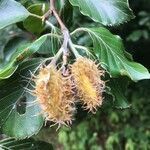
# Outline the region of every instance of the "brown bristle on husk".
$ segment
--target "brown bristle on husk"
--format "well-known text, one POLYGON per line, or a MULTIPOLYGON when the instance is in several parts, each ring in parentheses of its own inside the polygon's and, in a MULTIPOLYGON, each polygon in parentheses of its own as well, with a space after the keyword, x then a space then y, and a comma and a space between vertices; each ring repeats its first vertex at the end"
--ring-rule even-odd
POLYGON ((35 81, 35 85, 36 85, 35 91, 37 98, 37 99, 40 104, 44 114, 45 114, 46 118, 46 120, 52 121, 53 122, 59 126, 63 124, 66 125, 70 125, 72 122, 74 110, 74 98, 72 89, 71 78, 69 77, 64 78, 61 74, 61 72, 57 70, 55 66, 51 65, 50 67, 41 68, 37 77, 35 81))
POLYGON ((100 78, 104 75, 104 70, 98 69, 98 65, 94 64, 96 63, 91 60, 83 57, 79 58, 78 58, 74 64, 72 66, 72 74, 77 90, 77 94, 80 100, 83 104, 83 107, 93 113, 95 113, 98 107, 102 105, 103 97, 102 95, 104 91, 105 86, 105 82, 100 78))

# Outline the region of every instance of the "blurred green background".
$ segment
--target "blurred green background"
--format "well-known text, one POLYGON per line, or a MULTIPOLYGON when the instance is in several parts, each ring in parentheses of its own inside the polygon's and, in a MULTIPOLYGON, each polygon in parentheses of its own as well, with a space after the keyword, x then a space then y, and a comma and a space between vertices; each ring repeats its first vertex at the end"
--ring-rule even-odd
MULTIPOLYGON (((103 107, 94 115, 89 114, 83 111, 78 106, 78 115, 76 116, 76 120, 71 128, 62 128, 57 132, 53 129, 41 131, 41 132, 39 137, 45 140, 50 142, 54 144, 54 149, 63 150, 99 150, 103 149, 110 150, 150 150, 150 121, 149 117, 150 111, 150 80, 146 80, 136 83, 131 83, 128 87, 126 94, 128 100, 132 107, 124 110, 113 108, 110 104, 109 99, 105 101, 103 107)), ((136 18, 133 20, 120 26, 111 28, 114 33, 119 34, 123 38, 126 49, 132 54, 135 61, 139 62, 149 69, 150 69, 150 0, 130 0, 130 6, 133 10, 135 14, 136 18)), ((14 35, 14 31, 20 32, 16 26, 10 26, 4 30, 0 31, 0 53, 12 35, 14 35)), ((2 57, 2 54, 0 54, 0 62, 2 57)))

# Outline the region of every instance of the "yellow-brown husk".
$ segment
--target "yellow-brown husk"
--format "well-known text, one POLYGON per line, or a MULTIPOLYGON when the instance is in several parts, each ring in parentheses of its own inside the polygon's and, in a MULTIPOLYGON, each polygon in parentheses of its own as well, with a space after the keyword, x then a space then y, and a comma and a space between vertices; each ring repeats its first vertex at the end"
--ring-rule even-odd
POLYGON ((40 69, 39 73, 35 82, 36 86, 35 91, 37 98, 45 115, 46 116, 46 120, 49 120, 60 126, 62 124, 69 125, 72 123, 74 108, 74 99, 72 90, 72 86, 70 77, 65 78, 62 76, 60 71, 56 70, 57 69, 53 66, 48 67, 50 68, 47 67, 40 69))
POLYGON ((99 69, 98 70, 98 65, 95 64, 92 60, 82 57, 80 58, 78 58, 74 64, 72 66, 72 75, 74 79, 75 84, 77 89, 77 94, 83 104, 84 108, 94 113, 98 109, 96 108, 102 105, 103 98, 102 95, 104 90, 105 84, 105 82, 100 78, 104 75, 104 71, 99 69))

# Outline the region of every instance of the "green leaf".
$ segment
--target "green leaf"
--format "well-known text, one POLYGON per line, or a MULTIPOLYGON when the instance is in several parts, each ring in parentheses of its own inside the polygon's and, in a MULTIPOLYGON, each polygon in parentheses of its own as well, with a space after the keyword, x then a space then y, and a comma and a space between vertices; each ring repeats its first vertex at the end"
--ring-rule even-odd
POLYGON ((108 86, 111 88, 110 92, 113 97, 113 106, 117 108, 123 109, 128 108, 131 106, 128 102, 126 98, 125 93, 128 83, 128 80, 125 78, 115 78, 117 79, 112 79, 108 82, 108 86))
POLYGON ((19 62, 30 56, 34 53, 38 51, 43 43, 46 41, 48 35, 46 34, 42 36, 36 40, 27 47, 19 50, 19 49, 12 55, 11 59, 16 59, 17 62, 19 62))
POLYGON ((60 39, 59 39, 56 37, 54 37, 48 36, 46 40, 45 39, 45 43, 44 41, 40 48, 37 52, 40 54, 46 54, 50 56, 54 56, 54 53, 55 55, 60 46, 60 39))
POLYGON ((41 141, 37 141, 33 139, 17 140, 16 140, 12 138, 6 138, 8 139, 1 140, 0 143, 0 149, 5 150, 25 150, 29 149, 30 150, 42 150, 40 149, 49 150, 53 150, 53 146, 51 144, 41 141))
MULTIPOLYGON (((150 75, 148 71, 145 67, 138 63, 132 61, 131 58, 129 59, 126 57, 127 53, 125 53, 125 50, 122 41, 120 37, 116 35, 114 35, 108 30, 105 28, 102 27, 98 28, 81 28, 77 29, 74 33, 78 31, 84 31, 88 32, 93 42, 93 50, 95 54, 101 63, 102 66, 109 72, 112 77, 127 76, 133 80, 136 81, 144 79, 150 79, 150 75)), ((129 53, 128 56, 129 58, 129 53)))
MULTIPOLYGON (((39 35, 44 29, 45 25, 46 24, 42 23, 42 19, 37 18, 33 16, 29 16, 23 23, 24 27, 29 31, 33 33, 39 35)), ((43 16, 48 10, 48 5, 42 4, 35 4, 31 5, 28 9, 29 12, 35 14, 39 16, 43 16)))
POLYGON ((10 62, 10 63, 0 66, 0 79, 4 79, 8 78, 15 72, 18 67, 18 65, 14 65, 14 62, 10 62))
POLYGON ((32 136, 32 135, 37 134, 43 125, 43 118, 41 114, 41 110, 37 102, 35 102, 36 98, 28 92, 25 88, 32 89, 31 87, 32 81, 31 81, 27 79, 32 77, 30 71, 34 73, 41 62, 41 60, 39 59, 34 59, 29 61, 27 61, 21 64, 15 74, 8 79, 4 80, 0 80, 0 109, 0 123, 3 133, 9 136, 21 139, 32 136))
POLYGON ((62 0, 64 1, 60 1, 56 2, 60 5, 58 8, 59 11, 62 19, 66 26, 69 28, 71 27, 74 21, 73 16, 73 8, 71 4, 70 4, 68 0, 62 0))
POLYGON ((10 58, 9 62, 6 63, 2 66, 0 66, 0 79, 6 79, 10 77, 15 71, 18 67, 19 63, 23 61, 25 59, 30 56, 34 53, 38 51, 41 46, 45 41, 47 39, 47 35, 43 35, 45 36, 42 36, 38 39, 29 45, 30 44, 24 45, 23 45, 16 50, 12 55, 10 58))
POLYGON ((13 0, 1 0, 0 3, 0 29, 1 29, 11 24, 25 20, 29 15, 29 12, 19 3, 13 0))
POLYGON ((29 41, 28 40, 21 37, 13 37, 13 38, 9 40, 5 46, 3 51, 4 55, 4 61, 9 61, 12 55, 16 50, 19 46, 20 47, 25 44, 29 43, 29 41))
POLYGON ((128 21, 133 18, 134 18, 134 16, 130 8, 129 7, 128 0, 69 0, 73 6, 78 6, 80 9, 82 14, 88 16, 95 21, 98 22, 102 23, 104 25, 117 25, 124 22, 128 21))

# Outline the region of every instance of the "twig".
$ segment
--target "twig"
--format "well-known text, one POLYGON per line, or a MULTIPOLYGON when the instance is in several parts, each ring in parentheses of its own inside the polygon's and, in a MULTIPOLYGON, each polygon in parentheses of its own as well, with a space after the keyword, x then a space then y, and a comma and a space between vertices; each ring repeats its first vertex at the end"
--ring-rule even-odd
POLYGON ((71 40, 69 31, 63 22, 58 14, 57 10, 55 8, 55 4, 56 0, 50 0, 50 8, 47 13, 43 16, 43 18, 47 25, 51 26, 49 27, 52 27, 51 23, 50 25, 49 24, 49 23, 48 19, 50 15, 53 15, 56 19, 59 24, 59 26, 60 26, 63 37, 63 42, 61 47, 60 50, 61 51, 63 52, 63 63, 64 69, 63 73, 65 74, 65 70, 67 65, 67 62, 69 54, 68 45, 70 49, 71 48, 73 53, 74 53, 76 57, 80 57, 80 55, 78 53, 71 40))
POLYGON ((64 38, 63 42, 62 47, 61 47, 63 51, 63 64, 66 65, 67 65, 67 58, 69 54, 68 47, 68 42, 70 38, 69 32, 67 28, 64 24, 60 17, 59 16, 55 8, 55 0, 50 0, 50 11, 52 14, 53 15, 54 15, 60 26, 62 34, 63 34, 63 40, 64 38))
POLYGON ((63 53, 63 68, 62 72, 64 76, 65 75, 67 71, 67 62, 69 54, 68 47, 68 45, 70 37, 69 32, 67 28, 59 16, 55 8, 55 4, 56 0, 50 0, 50 8, 48 12, 44 15, 44 21, 46 18, 47 20, 49 16, 52 15, 55 17, 60 26, 63 37, 63 43, 60 49, 60 52, 62 49, 63 53))

